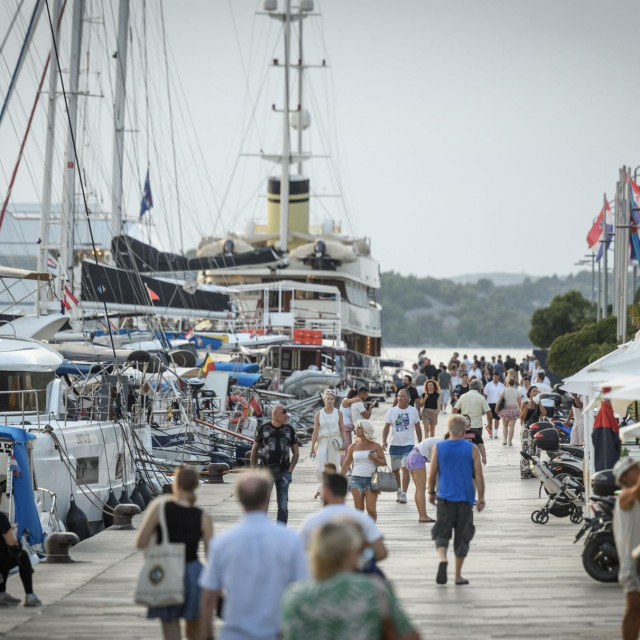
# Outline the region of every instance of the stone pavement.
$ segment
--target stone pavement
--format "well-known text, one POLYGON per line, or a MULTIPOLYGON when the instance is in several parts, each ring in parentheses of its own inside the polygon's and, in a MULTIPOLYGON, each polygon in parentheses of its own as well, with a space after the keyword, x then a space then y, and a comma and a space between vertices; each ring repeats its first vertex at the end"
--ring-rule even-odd
MULTIPOLYGON (((378 502, 378 522, 391 553, 381 566, 394 585, 400 600, 424 638, 439 639, 503 638, 605 639, 618 638, 624 598, 618 585, 599 584, 587 576, 581 564, 582 543, 571 544, 579 526, 553 516, 545 526, 532 524, 529 513, 540 505, 537 480, 519 480, 519 446, 503 447, 499 440, 487 440, 486 509, 475 516, 476 534, 463 574, 471 581, 468 586, 434 584, 438 561, 430 535, 431 525, 418 523, 411 487, 408 505, 395 503, 395 494, 382 494, 378 502)), ((0 609, 0 637, 25 640, 74 638, 78 640, 147 639, 160 637, 159 622, 145 620, 145 611, 131 600, 142 556, 133 550, 135 531, 106 531, 72 549, 75 565, 37 565, 34 588, 45 604, 41 609, 0 609)), ((321 506, 312 499, 317 486, 307 448, 303 446, 301 458, 290 492, 290 526, 298 529, 305 517, 321 506)), ((241 514, 232 496, 233 475, 227 475, 225 485, 203 485, 199 491, 199 505, 207 509, 214 519, 215 534, 225 530, 235 523, 241 514)), ((9 578, 9 590, 15 597, 22 594, 18 577, 9 578)), ((384 406, 373 415, 379 430, 383 429, 384 406)), ((436 434, 444 434, 446 416, 442 416, 436 434)), ((275 519, 275 503, 270 512, 275 519)))

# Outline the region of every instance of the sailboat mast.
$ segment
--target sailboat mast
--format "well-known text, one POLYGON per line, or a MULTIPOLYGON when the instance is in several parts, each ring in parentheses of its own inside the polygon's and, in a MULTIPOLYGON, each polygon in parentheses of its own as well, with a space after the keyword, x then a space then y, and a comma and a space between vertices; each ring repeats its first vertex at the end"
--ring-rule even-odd
POLYGON ((303 175, 302 159, 303 145, 303 128, 302 124, 303 114, 302 106, 303 102, 303 25, 303 6, 300 2, 299 13, 300 15, 298 20, 299 26, 299 44, 298 67, 298 114, 297 149, 299 156, 298 167, 297 171, 299 176, 303 175))
POLYGON ((74 242, 74 221, 76 160, 74 148, 74 141, 76 137, 79 73, 84 11, 84 0, 74 0, 73 6, 72 35, 70 69, 70 79, 68 95, 68 130, 65 154, 65 164, 63 178, 63 204, 61 222, 61 256, 58 263, 59 275, 57 281, 57 292, 61 299, 65 280, 73 290, 74 242))
MULTIPOLYGON (((54 30, 52 34, 52 40, 50 56, 47 115, 47 132, 45 152, 45 157, 40 225, 37 268, 40 273, 47 269, 47 259, 49 244, 49 226, 51 210, 51 191, 53 156, 55 133, 55 116, 56 112, 55 105, 59 70, 57 65, 56 44, 59 32, 59 28, 62 0, 54 0, 53 17, 54 30)), ((42 291, 39 286, 36 290, 35 309, 36 314, 40 314, 41 306, 41 295, 42 291)))
POLYGON ((124 132, 125 122, 125 102, 126 88, 128 32, 130 7, 129 0, 119 0, 119 9, 116 64, 116 89, 114 107, 114 126, 115 124, 112 172, 112 198, 111 229, 113 237, 121 235, 123 215, 122 209, 123 189, 124 132))
POLYGON ((285 0, 284 33, 284 87, 283 128, 283 147, 281 165, 280 204, 280 249, 284 252, 288 252, 289 218, 289 171, 291 151, 290 146, 289 111, 289 101, 290 97, 289 82, 290 56, 291 16, 291 0, 285 0))

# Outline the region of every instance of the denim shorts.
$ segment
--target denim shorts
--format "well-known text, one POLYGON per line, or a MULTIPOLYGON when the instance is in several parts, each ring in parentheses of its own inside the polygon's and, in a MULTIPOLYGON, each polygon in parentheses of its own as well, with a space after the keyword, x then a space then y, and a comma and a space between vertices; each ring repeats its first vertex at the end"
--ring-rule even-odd
POLYGON ((391 469, 396 470, 402 468, 406 468, 406 463, 409 453, 414 449, 413 445, 400 446, 398 445, 390 445, 389 451, 391 462, 391 469))
POLYGON ((362 476, 355 476, 351 475, 349 483, 349 490, 357 489, 363 493, 367 490, 371 490, 371 486, 372 478, 371 476, 366 477, 362 476))

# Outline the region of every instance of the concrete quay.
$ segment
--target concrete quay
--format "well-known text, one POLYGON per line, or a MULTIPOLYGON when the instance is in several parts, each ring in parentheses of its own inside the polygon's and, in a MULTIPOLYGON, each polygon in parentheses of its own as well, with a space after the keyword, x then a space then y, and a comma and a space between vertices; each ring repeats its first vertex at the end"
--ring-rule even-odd
MULTIPOLYGON (((543 502, 538 496, 538 481, 519 479, 519 446, 505 447, 500 440, 486 440, 488 464, 485 468, 487 509, 475 515, 476 533, 463 573, 470 582, 468 586, 436 585, 435 578, 438 561, 430 535, 431 525, 418 523, 411 485, 408 504, 395 503, 395 494, 381 494, 378 503, 378 523, 385 536, 391 556, 380 565, 392 582, 402 603, 423 637, 434 639, 485 639, 540 638, 601 640, 619 638, 624 599, 619 585, 594 582, 585 572, 581 563, 582 542, 572 544, 579 526, 553 516, 545 526, 533 524, 529 514, 543 502)), ((143 557, 134 548, 135 531, 106 531, 70 549, 75 563, 64 565, 38 564, 34 578, 34 587, 45 606, 35 609, 21 607, 0 609, 0 637, 19 640, 49 639, 104 640, 116 638, 151 639, 160 638, 159 622, 145 620, 145 609, 133 603, 133 593, 143 557)), ((298 530, 305 517, 322 506, 312 499, 317 486, 313 465, 304 446, 290 491, 290 526, 298 530)), ((241 514, 231 492, 236 475, 230 474, 222 485, 201 485, 198 503, 214 517, 214 535, 232 527, 241 514)), ((23 596, 18 576, 10 577, 8 591, 18 598, 23 596)), ((373 415, 380 433, 384 422, 384 406, 373 415)), ((436 434, 444 434, 447 416, 442 416, 436 434)), ((275 499, 269 512, 275 520, 275 499)), ((138 527, 142 515, 133 520, 138 527)))

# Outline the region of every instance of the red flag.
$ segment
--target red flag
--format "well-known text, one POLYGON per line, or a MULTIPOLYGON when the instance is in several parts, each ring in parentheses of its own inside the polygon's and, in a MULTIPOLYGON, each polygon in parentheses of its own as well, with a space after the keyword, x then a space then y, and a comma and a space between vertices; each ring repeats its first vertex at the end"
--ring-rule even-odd
POLYGON ((160 300, 160 298, 157 293, 155 293, 147 284, 146 286, 151 302, 160 300))
POLYGON ((193 327, 189 327, 185 333, 185 335, 184 333, 185 339, 190 340, 195 336, 195 331, 193 327))
POLYGON ((589 249, 596 246, 601 238, 603 229, 604 210, 601 210, 596 220, 588 233, 586 238, 589 249))

